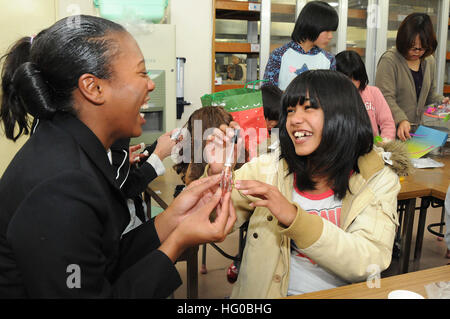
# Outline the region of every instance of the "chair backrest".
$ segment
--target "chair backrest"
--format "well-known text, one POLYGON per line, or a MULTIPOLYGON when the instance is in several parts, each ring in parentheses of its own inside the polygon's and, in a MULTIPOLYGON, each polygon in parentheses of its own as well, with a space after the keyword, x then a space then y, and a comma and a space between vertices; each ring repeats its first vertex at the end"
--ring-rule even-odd
POLYGON ((168 206, 167 203, 163 202, 165 201, 161 199, 158 194, 157 194, 149 187, 146 188, 144 196, 145 196, 146 193, 149 197, 149 199, 152 198, 161 206, 161 208, 165 210, 168 206))

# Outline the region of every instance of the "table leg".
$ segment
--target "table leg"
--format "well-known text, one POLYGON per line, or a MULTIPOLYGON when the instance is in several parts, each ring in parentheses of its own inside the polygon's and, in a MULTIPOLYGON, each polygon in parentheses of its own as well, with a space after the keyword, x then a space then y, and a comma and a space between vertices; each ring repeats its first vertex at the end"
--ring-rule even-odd
POLYGON ((416 270, 417 270, 419 261, 420 261, 423 242, 424 231, 426 219, 427 211, 431 203, 431 198, 429 197, 422 197, 421 200, 420 211, 418 225, 417 233, 416 238, 416 242, 414 254, 414 265, 416 270))
POLYGON ((187 299, 198 299, 198 246, 189 248, 189 250, 186 261, 187 263, 187 299))
POLYGON ((416 198, 406 200, 406 205, 403 222, 402 229, 402 233, 400 255, 399 270, 400 274, 407 273, 408 269, 410 253, 411 245, 412 234, 414 219, 415 210, 415 206, 416 198))

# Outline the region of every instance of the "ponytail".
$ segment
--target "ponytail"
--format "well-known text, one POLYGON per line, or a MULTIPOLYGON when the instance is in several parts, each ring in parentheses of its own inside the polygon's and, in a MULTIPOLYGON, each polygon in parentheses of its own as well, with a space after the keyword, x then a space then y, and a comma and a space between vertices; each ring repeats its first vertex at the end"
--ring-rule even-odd
POLYGON ((42 31, 35 38, 25 37, 16 42, 7 54, 0 59, 4 61, 2 76, 2 97, 0 111, 0 119, 3 123, 6 137, 15 141, 23 134, 30 134, 30 115, 36 118, 51 119, 56 112, 63 112, 77 115, 73 105, 73 92, 78 86, 78 80, 82 74, 91 74, 102 79, 109 79, 112 73, 111 60, 118 53, 117 46, 113 37, 107 36, 114 32, 126 32, 121 25, 99 17, 80 15, 75 24, 71 23, 73 17, 61 19, 52 26, 42 31), (14 133, 18 125, 18 133, 14 133))
POLYGON ((0 118, 3 123, 6 137, 15 141, 16 141, 21 134, 29 134, 29 120, 27 112, 20 98, 18 93, 13 84, 13 79, 16 72, 21 65, 29 61, 31 44, 29 37, 24 37, 15 43, 8 53, 0 58, 5 60, 1 77, 2 79, 2 97, 0 113, 0 118), (16 124, 18 124, 19 130, 16 136, 14 135, 16 124))

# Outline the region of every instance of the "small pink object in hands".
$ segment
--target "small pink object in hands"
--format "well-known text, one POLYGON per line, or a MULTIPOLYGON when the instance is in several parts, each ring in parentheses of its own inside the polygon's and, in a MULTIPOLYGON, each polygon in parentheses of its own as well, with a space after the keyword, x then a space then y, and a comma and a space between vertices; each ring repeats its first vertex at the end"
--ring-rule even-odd
POLYGON ((239 135, 239 129, 235 129, 234 135, 232 138, 232 146, 230 152, 227 157, 221 175, 221 179, 220 186, 222 189, 222 194, 225 194, 227 192, 231 191, 233 182, 232 179, 232 166, 234 158, 234 144, 237 144, 237 142, 239 135))
POLYGON ((221 174, 221 179, 220 186, 222 190, 222 194, 224 194, 227 192, 232 190, 232 183, 233 183, 232 179, 232 175, 231 166, 224 166, 224 167, 221 174))

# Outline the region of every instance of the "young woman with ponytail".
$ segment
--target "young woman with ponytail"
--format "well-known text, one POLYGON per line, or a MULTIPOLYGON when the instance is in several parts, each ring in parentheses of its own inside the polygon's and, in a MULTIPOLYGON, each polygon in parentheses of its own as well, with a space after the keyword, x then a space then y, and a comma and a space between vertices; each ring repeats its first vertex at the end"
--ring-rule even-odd
POLYGON ((220 178, 216 176, 194 182, 173 201, 168 210, 122 236, 130 218, 125 199, 116 180, 107 151, 116 139, 140 136, 144 122, 139 113, 141 105, 148 101, 148 93, 154 89, 154 84, 148 77, 143 56, 133 37, 120 25, 101 18, 89 16, 79 16, 62 19, 33 38, 25 37, 18 41, 4 57, 2 80, 1 118, 7 138, 15 140, 21 135, 30 133, 30 124, 33 118, 40 121, 38 128, 12 160, 0 181, 0 298, 97 298, 101 297, 150 298, 166 298, 182 283, 173 263, 186 247, 206 242, 223 240, 235 221, 234 209, 230 203, 230 193, 222 194, 218 185, 220 178), (209 214, 215 208, 219 217, 213 222, 209 222, 209 214))

